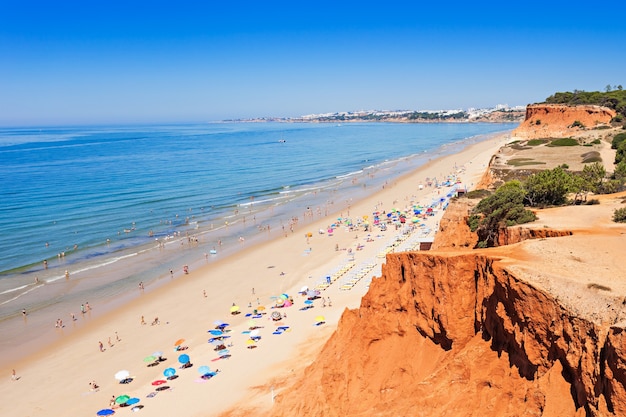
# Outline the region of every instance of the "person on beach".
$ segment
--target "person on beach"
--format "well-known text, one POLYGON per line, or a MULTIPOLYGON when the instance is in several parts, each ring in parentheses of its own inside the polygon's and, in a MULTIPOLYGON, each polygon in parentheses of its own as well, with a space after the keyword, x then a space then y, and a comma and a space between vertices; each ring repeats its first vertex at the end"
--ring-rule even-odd
POLYGON ((92 391, 98 391, 99 387, 95 381, 93 381, 89 383, 90 389, 92 391))
POLYGON ((85 305, 85 309, 87 312, 91 310, 90 306, 88 302, 86 302, 85 305))
POLYGON ((141 317, 141 321, 140 323, 141 325, 145 325, 146 324, 143 314, 141 317))
POLYGON ((23 309, 22 312, 23 317, 26 317, 27 314, 26 309, 23 309))
POLYGON ((327 306, 332 307, 332 303, 330 297, 327 298, 328 304, 329 305, 327 306))
POLYGON ((18 379, 16 374, 16 370, 14 369, 12 369, 12 374, 11 378, 14 382, 15 381, 18 379))
POLYGON ((86 311, 85 309, 85 305, 83 304, 82 303, 80 308, 81 310, 81 314, 83 314, 84 315, 86 311))
POLYGON ((68 279, 69 279, 70 275, 68 270, 65 270, 65 278, 68 279))
POLYGON ((100 340, 99 343, 99 348, 100 352, 104 352, 104 347, 102 342, 100 340))

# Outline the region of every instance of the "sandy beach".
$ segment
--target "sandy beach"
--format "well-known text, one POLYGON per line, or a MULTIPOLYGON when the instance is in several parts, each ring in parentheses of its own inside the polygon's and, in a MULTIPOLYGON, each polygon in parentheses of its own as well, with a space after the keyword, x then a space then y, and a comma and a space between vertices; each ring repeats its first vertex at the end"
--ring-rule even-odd
POLYGON ((273 239, 267 243, 246 247, 239 253, 173 278, 169 284, 144 288, 137 299, 111 313, 98 314, 98 304, 81 319, 87 322, 81 329, 65 336, 61 327, 58 340, 25 360, 3 366, 0 370, 0 414, 12 416, 91 415, 110 407, 110 400, 124 395, 140 400, 132 406, 113 406, 116 416, 132 413, 133 406, 141 415, 158 416, 181 415, 187 416, 250 415, 271 410, 272 398, 312 361, 334 329, 344 309, 357 307, 372 276, 379 274, 385 251, 412 248, 421 238, 433 238, 443 209, 421 220, 410 236, 390 225, 385 232, 376 228, 366 232, 362 225, 351 230, 343 221, 329 233, 329 226, 341 219, 371 219, 374 212, 385 213, 418 205, 425 206, 448 193, 449 187, 428 187, 425 178, 455 176, 461 185, 470 189, 479 181, 491 158, 506 141, 508 133, 469 146, 459 153, 437 159, 354 204, 347 211, 320 216, 314 213, 310 219, 301 218, 293 231, 271 230, 273 239), (310 304, 305 304, 307 297, 299 293, 303 287, 320 288, 327 275, 333 282, 310 304), (219 321, 226 323, 223 342, 227 352, 208 342, 219 321), (122 385, 114 376, 121 370, 127 370, 132 381, 122 385), (293 306, 276 308, 282 293, 293 299, 293 306), (197 369, 207 365, 216 375, 204 380, 197 369), (188 354, 192 366, 181 370, 180 354, 188 354), (177 378, 168 381, 163 375, 166 368, 174 368, 177 378), (165 360, 151 367, 153 353, 161 353, 165 360), (174 344, 181 339, 186 351, 175 351, 174 344), (270 319, 274 311, 286 316, 277 321, 270 319), (251 332, 259 331, 257 340, 249 343, 251 332), (349 278, 355 278, 352 288, 347 290, 349 278), (234 305, 239 307, 239 314, 231 314, 234 305), (89 384, 95 381, 99 388, 92 390, 89 384), (157 380, 166 381, 160 385, 152 385, 157 380), (348 270, 339 277, 341 268, 348 270))

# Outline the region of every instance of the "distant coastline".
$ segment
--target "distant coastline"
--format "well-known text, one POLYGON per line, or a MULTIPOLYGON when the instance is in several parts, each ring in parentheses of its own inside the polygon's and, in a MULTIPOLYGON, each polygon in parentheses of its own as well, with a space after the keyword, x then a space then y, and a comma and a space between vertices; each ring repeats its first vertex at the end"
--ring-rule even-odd
POLYGON ((511 108, 507 106, 499 106, 494 108, 459 110, 416 111, 412 110, 388 111, 380 111, 376 110, 368 111, 342 112, 306 115, 297 117, 266 117, 243 119, 224 120, 224 122, 246 123, 263 123, 268 122, 291 123, 347 123, 360 122, 421 123, 501 123, 522 122, 525 117, 525 107, 518 106, 511 108))

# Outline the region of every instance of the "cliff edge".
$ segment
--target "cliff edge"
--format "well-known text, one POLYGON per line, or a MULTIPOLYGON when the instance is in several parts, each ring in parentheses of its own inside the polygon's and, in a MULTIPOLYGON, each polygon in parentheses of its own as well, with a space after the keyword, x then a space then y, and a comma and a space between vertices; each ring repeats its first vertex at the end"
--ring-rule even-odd
MULTIPOLYGON (((388 254, 380 279, 375 277, 358 310, 345 310, 336 330, 317 358, 291 386, 279 394, 271 411, 272 416, 447 416, 581 416, 626 415, 626 281, 619 260, 625 246, 626 226, 610 223, 610 212, 622 204, 626 194, 602 197, 600 205, 542 210, 538 212, 539 220, 525 228, 532 230, 554 229, 562 236, 546 238, 546 232, 508 232, 504 247, 472 251, 465 230, 458 234, 463 237, 452 251, 445 244, 435 251, 388 254)), ((444 235, 455 234, 454 222, 447 222, 444 235)))
POLYGON ((512 133, 512 138, 525 139, 550 138, 567 137, 574 136, 586 129, 593 129, 602 126, 609 126, 610 120, 616 116, 616 112, 610 108, 593 105, 582 105, 572 106, 557 104, 533 104, 527 106, 525 118, 523 122, 512 133))

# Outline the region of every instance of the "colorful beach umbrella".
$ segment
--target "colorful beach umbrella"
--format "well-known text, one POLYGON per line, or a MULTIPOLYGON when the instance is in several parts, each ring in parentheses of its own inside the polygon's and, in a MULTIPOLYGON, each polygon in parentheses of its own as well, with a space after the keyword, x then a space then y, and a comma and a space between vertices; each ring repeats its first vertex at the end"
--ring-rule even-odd
POLYGON ((111 415, 115 413, 115 411, 111 409, 103 409, 97 412, 98 417, 99 416, 107 416, 111 415))
POLYGON ((175 369, 170 367, 171 368, 166 368, 163 372, 164 376, 168 378, 176 374, 176 370, 175 369))
POLYGON ((131 398, 127 395, 120 395, 122 396, 118 396, 115 400, 116 405, 117 404, 121 404, 125 403, 131 398))
POLYGON ((232 305, 234 306, 230 307, 230 311, 231 313, 235 313, 239 311, 240 309, 240 307, 236 305, 232 305))
POLYGON ((145 362, 152 362, 156 361, 157 358, 154 356, 151 355, 146 357, 142 360, 145 362))
POLYGON ((178 357, 178 361, 182 364, 185 364, 189 362, 190 360, 189 356, 186 354, 182 354, 178 357))
POLYGON ((178 346, 182 345, 183 342, 184 344, 185 339, 181 339, 177 340, 174 344, 174 346, 178 346))
POLYGON ((325 317, 320 315, 315 318, 315 322, 318 323, 326 322, 325 321, 325 317))
POLYGON ((166 383, 168 381, 162 380, 156 380, 152 382, 151 385, 155 386, 159 386, 166 383))
POLYGON ((211 371, 209 367, 205 365, 198 367, 198 372, 202 375, 209 374, 207 373, 211 372, 211 371))
POLYGON ((134 397, 127 400, 125 404, 130 406, 131 405, 138 404, 136 403, 140 402, 140 399, 136 397, 134 397))
POLYGON ((209 330, 208 332, 213 335, 216 336, 222 336, 223 334, 223 332, 219 330, 209 330))

